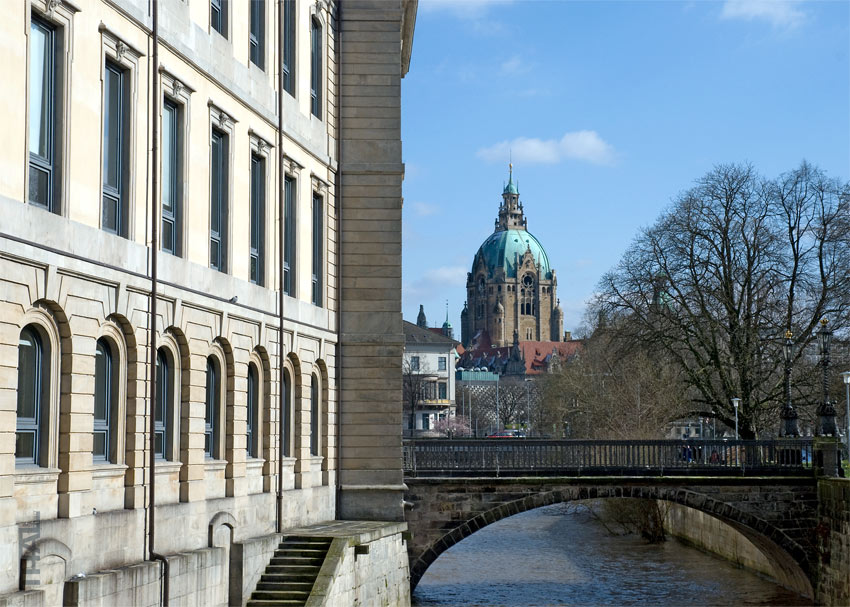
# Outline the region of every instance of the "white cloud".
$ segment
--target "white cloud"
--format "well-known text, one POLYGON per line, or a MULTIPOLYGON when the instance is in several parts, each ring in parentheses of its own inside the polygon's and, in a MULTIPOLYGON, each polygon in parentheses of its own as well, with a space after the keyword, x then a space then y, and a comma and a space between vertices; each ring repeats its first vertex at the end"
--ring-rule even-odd
POLYGON ((433 215, 439 212, 440 208, 436 205, 428 203, 422 202, 413 202, 411 205, 416 215, 421 217, 433 215))
POLYGON ((579 160, 597 164, 613 164, 615 157, 615 149, 594 131, 583 130, 565 133, 560 139, 545 139, 520 137, 510 141, 503 141, 478 150, 477 155, 484 160, 491 162, 502 162, 510 156, 517 162, 532 164, 556 164, 564 160, 579 160))
POLYGON ((500 69, 501 73, 507 75, 515 75, 527 71, 528 67, 520 58, 520 57, 516 55, 501 64, 500 69))
POLYGON ((726 19, 763 20, 770 22, 774 27, 795 27, 801 24, 806 18, 806 13, 799 8, 801 0, 725 0, 720 17, 726 19))

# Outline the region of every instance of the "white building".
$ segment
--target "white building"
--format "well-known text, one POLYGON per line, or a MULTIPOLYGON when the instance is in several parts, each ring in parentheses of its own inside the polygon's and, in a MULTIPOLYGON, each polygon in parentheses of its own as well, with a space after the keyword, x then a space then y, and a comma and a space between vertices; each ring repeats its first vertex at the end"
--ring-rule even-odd
POLYGON ((456 348, 460 343, 443 334, 442 329, 431 329, 404 321, 405 351, 403 364, 404 426, 405 434, 411 434, 416 430, 426 434, 433 429, 440 419, 455 416, 455 362, 457 358, 456 348))

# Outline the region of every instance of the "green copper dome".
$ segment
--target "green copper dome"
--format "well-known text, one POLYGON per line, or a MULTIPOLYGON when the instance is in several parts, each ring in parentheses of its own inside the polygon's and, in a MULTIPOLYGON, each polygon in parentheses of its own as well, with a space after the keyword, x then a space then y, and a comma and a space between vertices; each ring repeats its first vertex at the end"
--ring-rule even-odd
POLYGON ((516 259, 521 257, 530 247, 542 279, 552 279, 552 274, 547 254, 541 244, 530 232, 523 230, 501 230, 493 233, 486 239, 477 252, 473 261, 473 272, 477 266, 479 259, 482 259, 487 269, 489 278, 493 276, 497 268, 503 267, 507 277, 513 278, 517 276, 516 259))
POLYGON ((518 191, 517 187, 512 180, 512 178, 510 178, 508 183, 503 190, 503 194, 517 194, 518 196, 518 191))

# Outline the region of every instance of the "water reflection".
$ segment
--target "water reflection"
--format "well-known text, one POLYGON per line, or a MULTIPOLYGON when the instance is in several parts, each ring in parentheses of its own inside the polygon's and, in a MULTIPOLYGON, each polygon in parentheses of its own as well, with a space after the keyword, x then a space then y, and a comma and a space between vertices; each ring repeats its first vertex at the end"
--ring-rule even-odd
POLYGON ((809 601, 788 590, 712 556, 673 541, 651 546, 632 536, 612 536, 584 512, 566 513, 562 504, 520 514, 498 522, 474 534, 442 554, 424 575, 413 596, 413 605, 490 606, 616 605, 809 605, 809 601))

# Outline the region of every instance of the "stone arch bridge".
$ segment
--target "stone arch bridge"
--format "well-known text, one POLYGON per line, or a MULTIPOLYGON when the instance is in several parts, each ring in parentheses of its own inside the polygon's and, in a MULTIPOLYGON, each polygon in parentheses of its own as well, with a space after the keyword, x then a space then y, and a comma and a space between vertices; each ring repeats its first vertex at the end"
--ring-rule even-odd
POLYGON ((503 518, 546 505, 580 500, 625 497, 668 501, 702 511, 732 526, 750 540, 773 565, 781 583, 813 598, 817 582, 818 563, 817 542, 818 509, 817 476, 823 473, 824 452, 812 439, 757 441, 564 441, 499 439, 491 440, 422 440, 406 442, 404 449, 407 519, 411 536, 408 545, 412 589, 442 552, 480 529, 503 518))

